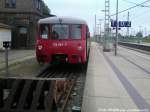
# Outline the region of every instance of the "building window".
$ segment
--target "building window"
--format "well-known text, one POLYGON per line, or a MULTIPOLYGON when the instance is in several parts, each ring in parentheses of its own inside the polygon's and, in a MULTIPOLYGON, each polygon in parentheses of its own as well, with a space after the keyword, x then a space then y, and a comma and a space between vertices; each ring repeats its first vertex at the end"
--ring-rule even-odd
POLYGON ((22 34, 27 34, 27 27, 20 27, 19 29, 19 33, 22 34))
POLYGON ((41 10, 41 0, 36 0, 36 9, 41 10))
POLYGON ((15 8, 16 6, 16 0, 5 0, 5 7, 8 8, 15 8))

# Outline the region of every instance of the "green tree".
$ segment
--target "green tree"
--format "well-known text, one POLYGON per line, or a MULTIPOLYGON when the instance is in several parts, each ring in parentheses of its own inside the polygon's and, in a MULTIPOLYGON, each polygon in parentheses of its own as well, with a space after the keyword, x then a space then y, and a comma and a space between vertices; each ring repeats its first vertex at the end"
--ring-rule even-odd
POLYGON ((118 37, 121 38, 122 38, 122 37, 121 33, 118 33, 118 37))
POLYGON ((42 12, 44 16, 49 16, 51 12, 47 5, 43 2, 42 3, 42 12))
POLYGON ((143 36, 142 32, 138 32, 136 35, 137 41, 137 43, 141 43, 143 36))
POLYGON ((143 37, 143 36, 142 32, 138 32, 136 35, 136 37, 143 37))

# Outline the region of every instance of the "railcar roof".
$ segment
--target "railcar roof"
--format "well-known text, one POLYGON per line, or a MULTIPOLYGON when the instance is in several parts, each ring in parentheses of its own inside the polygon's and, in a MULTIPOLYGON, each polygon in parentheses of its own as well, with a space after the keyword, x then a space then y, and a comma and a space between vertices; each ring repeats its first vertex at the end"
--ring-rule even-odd
POLYGON ((61 22, 63 24, 87 24, 86 21, 85 21, 81 19, 74 18, 64 17, 49 17, 47 18, 41 19, 37 22, 40 24, 53 23, 60 23, 61 22))

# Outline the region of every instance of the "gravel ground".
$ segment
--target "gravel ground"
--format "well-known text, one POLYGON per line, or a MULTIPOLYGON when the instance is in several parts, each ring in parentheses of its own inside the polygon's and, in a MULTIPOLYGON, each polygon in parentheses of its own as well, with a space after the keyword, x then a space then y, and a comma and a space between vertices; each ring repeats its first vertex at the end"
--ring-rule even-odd
POLYGON ((81 73, 77 80, 72 92, 66 108, 65 112, 81 112, 81 110, 80 110, 82 105, 83 95, 85 83, 86 77, 86 72, 82 72, 84 73, 81 73))

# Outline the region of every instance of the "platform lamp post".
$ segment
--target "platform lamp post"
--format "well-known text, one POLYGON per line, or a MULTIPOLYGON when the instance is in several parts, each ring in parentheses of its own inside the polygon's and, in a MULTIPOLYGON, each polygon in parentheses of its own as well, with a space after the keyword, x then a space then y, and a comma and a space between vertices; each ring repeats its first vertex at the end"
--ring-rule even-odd
MULTIPOLYGON (((106 22, 104 17, 104 35, 102 41, 103 51, 106 47, 106 31, 105 26, 106 22)), ((105 13, 106 9, 102 10, 100 11, 104 13, 105 13)))
POLYGON ((117 51, 118 39, 118 0, 117 0, 116 7, 116 32, 115 45, 115 56, 117 56, 117 51))

